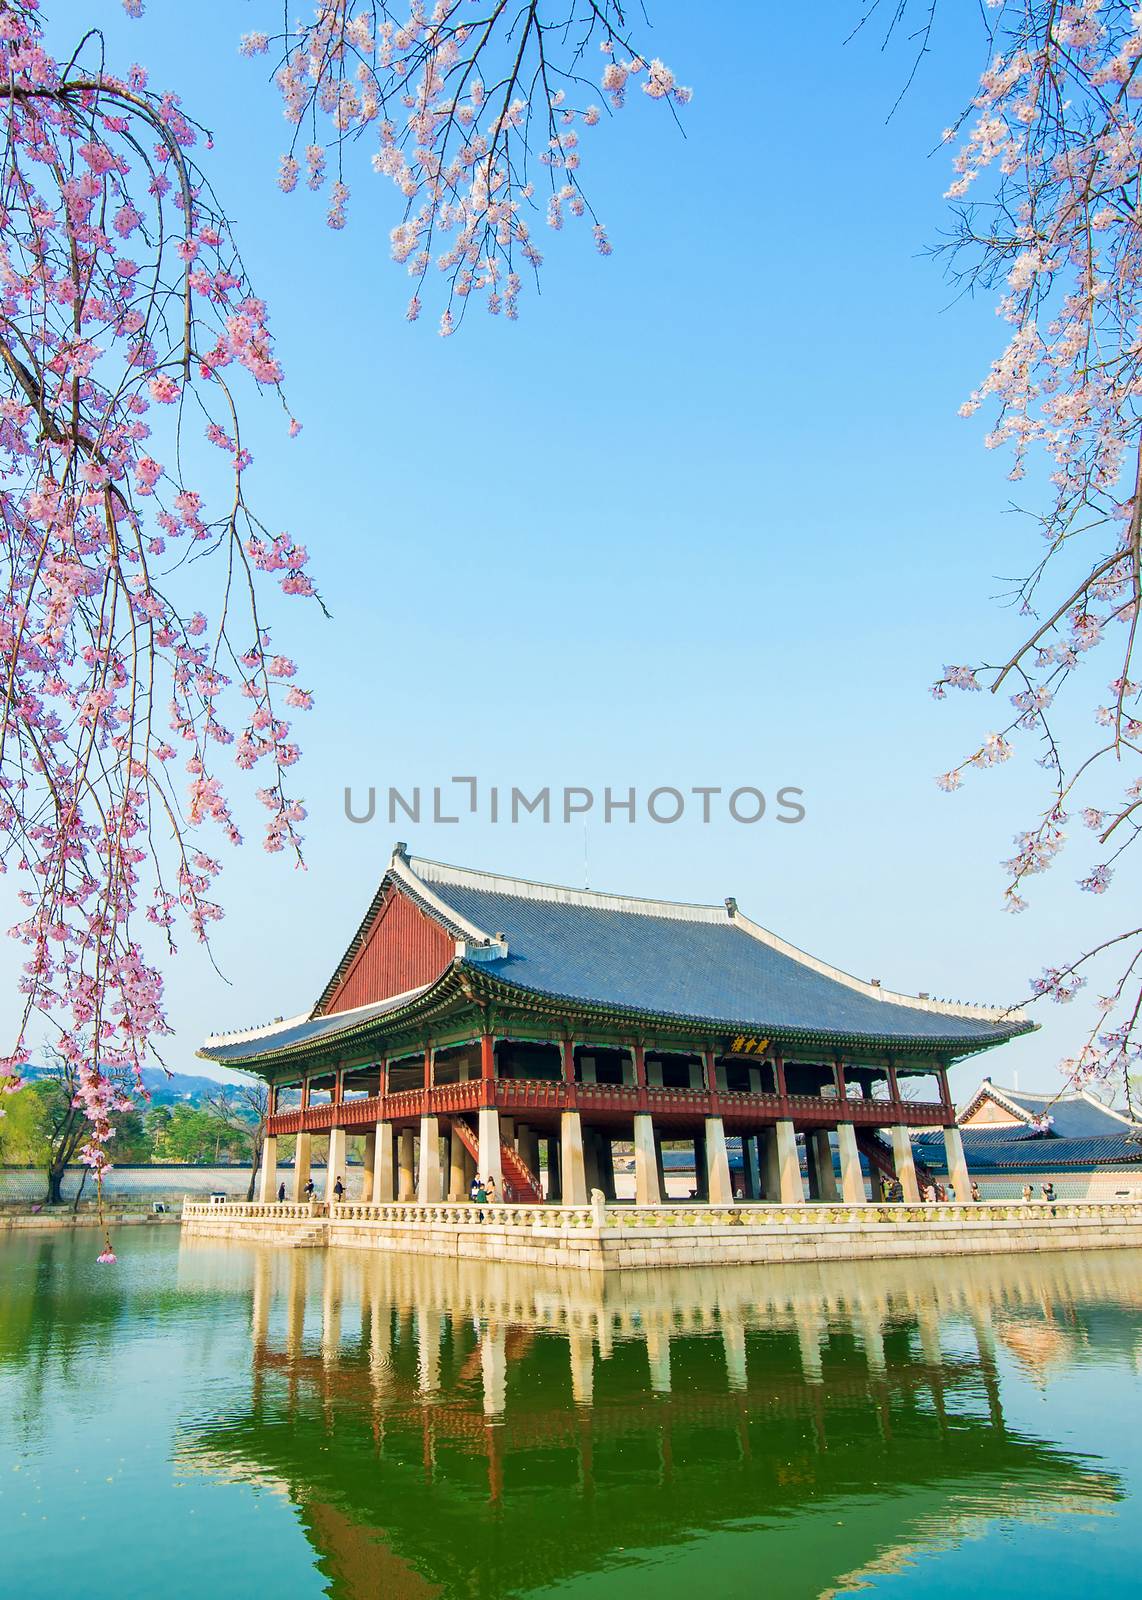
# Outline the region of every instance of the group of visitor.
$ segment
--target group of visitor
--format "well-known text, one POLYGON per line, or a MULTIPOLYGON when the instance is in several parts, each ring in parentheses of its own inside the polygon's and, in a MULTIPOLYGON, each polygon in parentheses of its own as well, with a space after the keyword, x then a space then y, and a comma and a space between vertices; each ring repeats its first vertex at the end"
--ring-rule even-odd
MULTIPOLYGON (((1056 1199, 1056 1194, 1053 1182, 1047 1181, 1040 1184, 1040 1198, 1042 1202, 1053 1203, 1056 1199)), ((1022 1197, 1024 1202, 1031 1202, 1034 1198, 1032 1185, 1028 1183, 1023 1186, 1022 1197)))
MULTIPOLYGON (((469 1197, 472 1203, 480 1204, 495 1203, 498 1198, 496 1182, 494 1176, 489 1175, 486 1180, 482 1179, 478 1175, 473 1178, 470 1186, 469 1197)), ((504 1186, 505 1191, 504 1198, 507 1199, 507 1187, 506 1182, 504 1186)))
MULTIPOLYGON (((872 1200, 880 1199, 888 1203, 902 1203, 904 1199, 903 1185, 895 1177, 883 1177, 878 1180, 874 1177, 872 1181, 872 1200)), ((943 1203, 954 1202, 957 1198, 954 1186, 928 1181, 919 1192, 923 1203, 943 1203)), ((974 1203, 979 1203, 981 1196, 978 1183, 973 1180, 970 1184, 970 1200, 974 1203)))

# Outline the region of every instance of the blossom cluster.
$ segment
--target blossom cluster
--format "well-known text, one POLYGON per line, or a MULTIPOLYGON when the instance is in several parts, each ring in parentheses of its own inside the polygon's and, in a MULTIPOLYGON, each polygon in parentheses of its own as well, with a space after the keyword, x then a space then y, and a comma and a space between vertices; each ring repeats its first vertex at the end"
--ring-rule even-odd
POLYGON ((444 275, 447 288, 438 331, 450 335, 470 296, 480 296, 490 314, 516 318, 524 271, 535 274, 544 259, 533 229, 537 213, 557 232, 567 219, 589 217, 595 250, 606 256, 613 250, 605 227, 593 213, 580 182, 584 132, 600 123, 604 110, 587 98, 594 90, 583 69, 585 52, 597 34, 603 65, 598 84, 611 110, 620 110, 634 85, 650 100, 683 107, 692 96, 660 59, 645 59, 624 37, 623 12, 615 0, 541 0, 518 11, 495 5, 486 19, 472 21, 462 0, 413 1, 407 14, 382 0, 354 5, 348 0, 319 0, 315 18, 282 34, 246 33, 240 44, 244 55, 279 54, 275 77, 295 139, 281 161, 278 183, 285 192, 294 191, 304 173, 309 189, 328 189, 329 226, 344 227, 349 190, 341 166, 346 143, 365 134, 375 143, 372 170, 393 182, 403 200, 403 215, 391 233, 392 256, 417 282, 406 313, 411 321, 420 315, 423 283, 432 264, 444 275), (320 125, 327 140, 300 148, 302 132, 320 125), (532 168, 542 171, 543 201, 532 168))
POLYGON ((313 595, 306 550, 284 534, 269 535, 246 504, 245 476, 252 457, 243 441, 238 408, 243 388, 278 390, 281 378, 265 305, 251 290, 224 218, 192 153, 202 137, 174 95, 153 91, 139 67, 122 80, 105 73, 95 49, 62 65, 46 50, 34 0, 6 0, 0 11, 0 85, 8 133, 0 157, 0 529, 5 567, 0 632, 7 688, 0 739, 0 869, 15 872, 25 916, 13 933, 25 946, 22 1029, 0 1066, 0 1089, 13 1089, 28 1058, 30 1019, 51 1020, 91 1130, 83 1159, 101 1175, 112 1124, 148 1053, 168 1030, 155 943, 172 951, 179 922, 203 939, 221 913, 213 892, 221 862, 191 842, 196 830, 215 828, 233 844, 241 839, 217 763, 222 754, 261 772, 268 849, 296 848, 303 809, 286 787, 298 751, 282 709, 310 704, 289 659, 274 652, 259 604, 274 583, 286 594, 313 595), (210 571, 219 574, 212 606, 203 604, 210 571), (182 461, 197 461, 198 482, 187 481, 182 461), (208 449, 189 447, 201 429, 208 449))

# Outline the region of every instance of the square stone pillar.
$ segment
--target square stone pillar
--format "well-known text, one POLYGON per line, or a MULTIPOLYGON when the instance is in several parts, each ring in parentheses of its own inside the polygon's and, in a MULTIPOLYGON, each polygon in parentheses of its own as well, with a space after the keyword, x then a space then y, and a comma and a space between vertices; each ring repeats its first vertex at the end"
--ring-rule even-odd
POLYGON ((781 1195, 781 1180, 780 1161, 776 1129, 772 1126, 762 1130, 757 1137, 761 1156, 761 1166, 764 1197, 768 1203, 779 1203, 781 1195))
POLYGON ((850 1123, 839 1123, 837 1131, 841 1170, 841 1183, 843 1199, 847 1204, 863 1204, 866 1200, 864 1178, 862 1173, 854 1126, 850 1123))
POLYGON ((721 1117, 706 1117, 705 1122, 705 1159, 709 1203, 719 1205, 732 1203, 734 1199, 723 1120, 721 1117))
POLYGON ((816 1157, 818 1197, 822 1202, 835 1203, 839 1198, 828 1130, 816 1130, 811 1136, 816 1157))
POLYGON ((695 1183, 696 1197, 699 1201, 708 1202, 710 1197, 709 1184, 709 1174, 707 1160, 705 1132, 701 1136, 693 1141, 694 1147, 695 1183))
POLYGON ((562 1181, 563 1204, 583 1207, 588 1199, 581 1119, 578 1111, 563 1111, 561 1115, 560 1161, 562 1181))
POLYGON ((362 1201, 368 1203, 372 1201, 373 1195, 373 1183, 377 1135, 375 1128, 365 1134, 363 1150, 362 1187, 362 1201))
POLYGON ((914 1162, 912 1147, 908 1127, 896 1125, 891 1128, 892 1147, 897 1179, 902 1187, 904 1202, 914 1204, 919 1202, 920 1197, 914 1162))
POLYGON ((775 1128, 778 1157, 779 1185, 780 1200, 782 1204, 802 1204, 805 1199, 794 1126, 791 1120, 780 1120, 775 1128))
POLYGON ((415 1169, 415 1135, 412 1129, 406 1128, 401 1130, 399 1137, 398 1200, 402 1202, 411 1202, 415 1197, 416 1174, 415 1169))
POLYGON ((345 1129, 333 1128, 329 1134, 328 1152, 324 1198, 328 1204, 334 1201, 334 1186, 339 1176, 347 1189, 346 1167, 347 1137, 345 1129))
POLYGON ((663 1143, 661 1134, 655 1133, 655 1158, 658 1176, 659 1187, 663 1204, 668 1203, 670 1196, 667 1188, 663 1152, 663 1143))
POLYGON ((395 1198, 394 1146, 393 1131, 390 1123, 378 1122, 374 1136, 374 1164, 372 1190, 373 1204, 390 1204, 395 1198))
POLYGON ((971 1203, 971 1182, 960 1128, 954 1125, 943 1129, 943 1133, 949 1181, 954 1188, 955 1198, 958 1203, 971 1203))
POLYGON ((449 1135, 449 1176, 447 1197, 449 1201, 462 1201, 468 1198, 470 1180, 467 1175, 466 1149, 453 1122, 449 1135))
POLYGON ((436 1116, 423 1115, 420 1120, 420 1165, 417 1196, 419 1204, 436 1204, 441 1200, 442 1190, 439 1120, 436 1116))
POLYGON ((259 1178, 258 1197, 263 1204, 276 1200, 277 1180, 277 1136, 266 1136, 263 1142, 259 1178))
POLYGON ((582 1132, 585 1179, 588 1197, 593 1190, 602 1188, 597 1135, 593 1129, 588 1128, 582 1132))
POLYGON ((635 1199, 637 1205, 655 1206, 662 1203, 663 1196, 659 1186, 659 1175, 652 1116, 647 1113, 636 1113, 634 1117, 635 1199))
POLYGON ((305 1200, 304 1190, 310 1176, 311 1168, 311 1133, 301 1132, 296 1135, 293 1173, 292 1198, 296 1204, 305 1200))
POLYGON ((494 1107, 481 1107, 479 1111, 478 1137, 479 1141, 478 1169, 480 1178, 485 1182, 490 1176, 495 1182, 497 1200, 502 1199, 503 1189, 501 1150, 501 1132, 499 1111, 494 1107))
POLYGON ((748 1200, 755 1201, 761 1198, 761 1182, 758 1140, 755 1135, 741 1137, 744 1167, 744 1187, 745 1195, 748 1200))

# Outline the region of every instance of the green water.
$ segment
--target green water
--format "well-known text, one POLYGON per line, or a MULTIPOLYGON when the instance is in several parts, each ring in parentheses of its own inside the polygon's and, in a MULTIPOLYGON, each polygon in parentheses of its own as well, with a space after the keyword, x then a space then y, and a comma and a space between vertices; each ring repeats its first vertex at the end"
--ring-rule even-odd
POLYGON ((348 1253, 288 1252, 188 1241, 168 1229, 123 1232, 118 1267, 97 1267, 93 1234, 28 1236, 0 1245, 0 1596, 181 1600, 540 1595, 684 1597, 880 1594, 886 1597, 1000 1595, 1009 1600, 1137 1593, 1142 1537, 1142 1259, 1136 1253, 626 1276, 603 1284, 567 1275, 348 1253))

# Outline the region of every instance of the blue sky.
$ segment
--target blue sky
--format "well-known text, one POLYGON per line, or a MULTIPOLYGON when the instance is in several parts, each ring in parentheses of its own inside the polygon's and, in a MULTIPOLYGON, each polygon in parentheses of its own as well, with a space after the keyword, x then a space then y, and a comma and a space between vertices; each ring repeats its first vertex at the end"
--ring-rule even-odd
MULTIPOLYGON (((269 525, 288 527, 308 545, 333 622, 293 601, 275 625, 318 703, 304 723, 308 872, 251 848, 226 859, 227 918, 214 943, 223 978, 194 950, 169 978, 172 1066, 187 1069, 204 1033, 300 1011, 317 995, 357 924, 396 836, 424 855, 579 885, 584 879, 584 828, 552 824, 350 825, 342 815, 344 786, 427 786, 470 772, 487 784, 627 786, 800 786, 808 816, 795 828, 772 823, 587 824, 591 886, 679 899, 737 898, 747 914, 828 961, 905 990, 997 1002, 1014 999, 1043 964, 1071 954, 1109 908, 1072 890, 1086 857, 1064 864, 1019 920, 1002 913, 1000 859, 1032 816, 1038 773, 1029 754, 947 798, 932 783, 1001 713, 976 697, 936 706, 926 688, 941 666, 1009 643, 1017 622, 988 601, 1031 554, 1033 535, 1006 515, 1008 462, 982 449, 983 426, 955 414, 1000 347, 1002 331, 987 299, 957 301, 927 252, 946 226, 947 154, 929 152, 970 94, 984 54, 974 23, 945 14, 932 57, 893 120, 885 120, 911 63, 904 40, 882 53, 877 33, 844 43, 860 7, 837 0, 810 9, 732 5, 695 31, 693 6, 654 1, 654 48, 695 91, 682 136, 641 94, 587 145, 583 176, 616 249, 604 262, 573 226, 549 240, 540 298, 528 293, 514 327, 475 311, 453 340, 437 338, 431 302, 419 326, 403 321, 409 281, 387 257, 396 193, 359 158, 345 233, 326 230, 318 202, 273 186, 286 128, 263 62, 238 57, 239 33, 275 22, 275 6, 219 0, 196 6, 193 29, 175 0, 152 0, 141 23, 102 0, 110 63, 140 61, 216 134, 211 170, 271 316, 302 438, 288 442, 275 405, 254 405, 255 496, 269 525)), ((991 1059, 996 1080, 1046 1086, 1083 1020, 1079 1006, 1042 1012, 1044 1031, 991 1059)), ((55 3, 50 27, 61 43, 91 19, 91 7, 55 3)), ((962 1095, 985 1069, 976 1064, 952 1077, 962 1095)))

